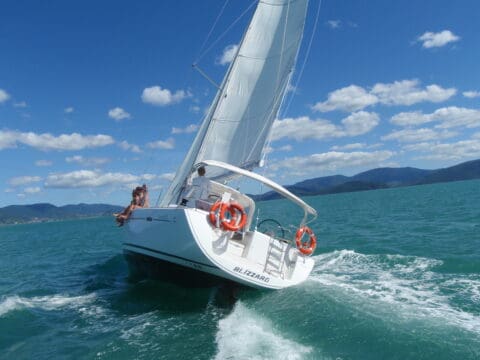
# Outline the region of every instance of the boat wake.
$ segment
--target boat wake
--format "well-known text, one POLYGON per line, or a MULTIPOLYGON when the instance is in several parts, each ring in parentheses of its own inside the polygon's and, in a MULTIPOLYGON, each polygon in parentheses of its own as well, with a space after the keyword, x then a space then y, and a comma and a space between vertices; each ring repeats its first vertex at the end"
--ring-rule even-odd
POLYGON ((58 310, 67 308, 77 310, 82 312, 86 309, 86 305, 93 303, 96 298, 95 292, 84 296, 74 296, 72 297, 64 295, 59 295, 41 296, 29 298, 16 295, 5 297, 0 304, 0 317, 12 311, 26 309, 39 309, 49 311, 58 310))
POLYGON ((409 323, 417 321, 424 321, 441 326, 449 325, 480 335, 480 277, 476 275, 464 275, 435 272, 434 269, 442 265, 442 261, 433 259, 412 256, 392 255, 366 255, 347 250, 343 250, 315 256, 316 265, 310 277, 312 281, 324 287, 328 287, 329 292, 340 293, 342 300, 349 302, 358 308, 368 312, 374 316, 380 316, 384 319, 393 316, 397 322, 409 323))
POLYGON ((253 310, 249 309, 240 301, 238 301, 232 313, 218 322, 218 331, 216 335, 216 341, 218 350, 215 359, 301 359, 312 351, 312 348, 300 344, 284 337, 274 330, 274 326, 267 320, 253 310))

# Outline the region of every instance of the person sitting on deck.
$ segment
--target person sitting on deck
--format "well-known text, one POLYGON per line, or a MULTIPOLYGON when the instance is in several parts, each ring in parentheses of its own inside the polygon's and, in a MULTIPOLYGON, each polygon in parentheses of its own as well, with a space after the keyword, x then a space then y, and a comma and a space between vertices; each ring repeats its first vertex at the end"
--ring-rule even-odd
POLYGON ((149 207, 149 202, 148 191, 145 184, 141 187, 136 187, 132 192, 132 200, 130 204, 119 214, 115 214, 117 223, 121 226, 123 226, 125 222, 130 216, 133 211, 138 208, 144 208, 149 207))

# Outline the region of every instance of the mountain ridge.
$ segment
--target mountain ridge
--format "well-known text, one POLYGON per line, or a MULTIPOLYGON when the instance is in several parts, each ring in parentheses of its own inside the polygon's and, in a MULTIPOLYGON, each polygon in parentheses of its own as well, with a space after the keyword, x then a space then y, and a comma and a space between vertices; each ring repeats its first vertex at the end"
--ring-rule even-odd
MULTIPOLYGON (((480 179, 480 159, 460 163, 450 167, 431 170, 421 169, 411 167, 393 168, 389 167, 377 168, 365 171, 352 176, 336 175, 309 179, 290 185, 283 186, 297 196, 306 196, 321 195, 344 192, 361 191, 397 187, 401 187, 436 183, 476 179, 480 179)), ((265 193, 257 195, 250 195, 254 200, 259 201, 271 200, 281 198, 279 194, 273 191, 270 191, 265 193)))

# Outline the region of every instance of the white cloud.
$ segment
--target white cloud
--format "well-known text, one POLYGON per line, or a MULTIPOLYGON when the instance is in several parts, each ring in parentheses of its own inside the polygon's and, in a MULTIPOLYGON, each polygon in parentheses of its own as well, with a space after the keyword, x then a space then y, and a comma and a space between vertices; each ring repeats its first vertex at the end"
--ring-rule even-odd
POLYGON ((426 32, 422 35, 418 37, 418 41, 422 42, 422 47, 427 48, 442 47, 449 43, 459 41, 460 37, 454 34, 449 30, 445 30, 437 33, 430 32, 426 32))
POLYGON ((331 150, 337 151, 348 150, 362 149, 366 147, 366 144, 364 143, 351 143, 353 144, 348 144, 341 146, 336 145, 331 147, 331 150))
POLYGON ((108 115, 108 116, 116 121, 120 121, 124 119, 128 119, 131 118, 131 115, 123 109, 119 107, 115 107, 115 108, 109 110, 108 115))
POLYGON ((350 86, 334 91, 328 94, 328 99, 324 102, 318 102, 313 107, 314 110, 322 112, 326 112, 336 110, 341 110, 350 112, 360 110, 370 105, 376 104, 378 100, 376 96, 368 93, 364 88, 354 85, 350 85, 350 86))
POLYGON ((429 141, 439 139, 443 139, 453 137, 458 135, 458 133, 450 131, 445 131, 439 132, 432 129, 426 128, 421 128, 419 129, 406 129, 402 130, 394 131, 387 135, 381 137, 381 139, 385 141, 390 140, 395 140, 399 142, 416 142, 429 141))
POLYGON ((273 153, 275 151, 280 152, 278 151, 283 151, 288 152, 293 150, 293 148, 290 144, 286 145, 276 148, 270 147, 272 146, 267 146, 264 151, 265 151, 266 155, 267 154, 273 153))
POLYGON ((456 107, 454 106, 437 109, 435 112, 428 114, 424 114, 421 112, 406 112, 397 114, 391 118, 390 122, 396 125, 403 126, 413 126, 430 122, 440 122, 434 127, 439 128, 451 128, 464 126, 468 128, 480 127, 480 110, 456 107))
POLYGON ((153 149, 173 149, 175 146, 175 142, 173 138, 168 138, 168 139, 164 141, 160 140, 153 142, 147 143, 146 147, 153 149))
POLYGON ((408 145, 404 147, 405 150, 425 153, 425 155, 418 156, 417 159, 438 160, 465 161, 469 159, 480 157, 480 139, 471 139, 469 140, 463 140, 452 143, 434 143, 430 142, 408 145))
POLYGON ((381 83, 374 85, 371 93, 377 96, 380 103, 388 105, 411 105, 416 103, 428 101, 436 103, 444 101, 455 95, 457 90, 454 88, 445 89, 435 84, 426 86, 424 89, 418 88, 419 81, 415 79, 413 80, 409 80, 395 81, 394 83, 386 84, 381 83))
POLYGON ((72 107, 68 107, 64 109, 64 112, 68 114, 68 113, 72 113, 74 112, 74 108, 72 107))
POLYGON ((7 101, 10 97, 10 96, 5 90, 1 89, 0 90, 0 104, 7 101))
POLYGON ((291 157, 274 163, 270 166, 272 170, 276 171, 282 169, 289 171, 295 174, 303 174, 322 171, 334 171, 351 167, 378 166, 384 161, 390 158, 394 155, 394 152, 388 151, 362 152, 340 152, 332 151, 326 153, 314 154, 304 157, 291 157))
POLYGON ((341 21, 339 20, 329 20, 328 19, 327 24, 330 28, 335 29, 339 28, 341 25, 341 21))
POLYGON ((480 97, 480 92, 478 91, 465 91, 464 93, 463 91, 463 96, 469 98, 475 98, 480 97))
POLYGON ((200 112, 201 110, 200 106, 196 105, 191 106, 189 107, 189 111, 196 114, 200 112))
POLYGON ((327 120, 320 119, 316 120, 312 120, 308 117, 288 118, 281 120, 275 120, 272 131, 272 142, 284 137, 293 139, 300 141, 307 139, 314 139, 333 138, 349 136, 355 136, 367 133, 379 124, 379 119, 378 114, 361 111, 352 114, 342 120, 342 126, 338 126, 327 120))
POLYGON ((219 59, 216 60, 217 64, 224 65, 228 64, 232 62, 236 54, 238 49, 238 45, 234 44, 230 45, 228 45, 224 50, 222 54, 219 59))
POLYGON ((41 188, 39 187, 28 187, 24 189, 24 193, 33 194, 41 192, 41 188))
POLYGON ((50 174, 45 181, 45 187, 50 188, 72 188, 95 187, 110 185, 117 185, 141 182, 142 178, 141 176, 134 175, 127 173, 103 173, 97 170, 79 170, 74 172, 50 174))
POLYGON ((52 165, 53 164, 52 161, 46 160, 37 160, 35 163, 36 166, 43 167, 47 167, 52 165))
POLYGON ((360 86, 352 85, 329 93, 326 101, 317 103, 313 106, 313 110, 322 112, 326 112, 335 110, 350 111, 355 111, 363 109, 368 106, 374 105, 379 103, 385 105, 411 105, 421 102, 432 102, 436 103, 444 101, 455 95, 457 91, 454 87, 446 89, 438 85, 434 84, 429 85, 424 88, 419 88, 420 82, 416 79, 411 80, 406 80, 396 81, 392 83, 376 83, 369 92, 360 86))
POLYGON ((121 147, 119 148, 121 148, 126 151, 130 151, 134 153, 141 153, 142 151, 138 145, 128 143, 127 141, 123 141, 117 144, 121 147))
POLYGON ((73 156, 64 158, 67 163, 76 163, 88 166, 97 166, 105 164, 111 161, 107 158, 96 158, 94 157, 90 158, 86 158, 80 155, 77 155, 73 156))
POLYGON ((12 186, 17 186, 24 185, 41 181, 42 179, 41 177, 37 176, 22 176, 20 177, 16 177, 12 178, 7 182, 12 186))
POLYGON ((174 179, 175 175, 175 173, 165 173, 160 175, 159 174, 159 179, 167 180, 168 181, 172 181, 174 179))
POLYGON ((51 150, 63 151, 64 150, 82 150, 80 149, 99 147, 109 145, 115 143, 111 136, 99 134, 100 135, 89 135, 85 136, 77 133, 67 134, 63 134, 59 136, 55 136, 48 133, 38 134, 32 132, 4 131, 0 130, 0 149, 16 147, 18 143, 33 147, 37 149, 46 151, 51 150))
POLYGON ((143 102, 158 106, 166 106, 180 102, 186 98, 190 97, 191 95, 190 93, 183 90, 179 90, 173 93, 168 89, 163 89, 159 86, 152 86, 144 89, 141 97, 143 102))
POLYGON ((13 105, 14 107, 19 108, 25 108, 27 107, 27 103, 24 101, 20 101, 22 102, 14 103, 13 105))
POLYGON ((198 128, 198 125, 192 124, 191 124, 184 128, 179 128, 173 127, 172 130, 172 134, 191 133, 196 132, 198 128))

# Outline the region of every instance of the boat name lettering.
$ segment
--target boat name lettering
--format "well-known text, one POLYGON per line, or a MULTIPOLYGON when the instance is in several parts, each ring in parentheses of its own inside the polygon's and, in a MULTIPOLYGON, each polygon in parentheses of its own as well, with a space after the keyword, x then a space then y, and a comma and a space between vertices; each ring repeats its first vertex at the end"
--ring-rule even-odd
POLYGON ((253 278, 268 283, 270 279, 270 278, 259 274, 254 272, 247 269, 243 269, 242 267, 238 267, 238 266, 234 268, 233 271, 253 278))

